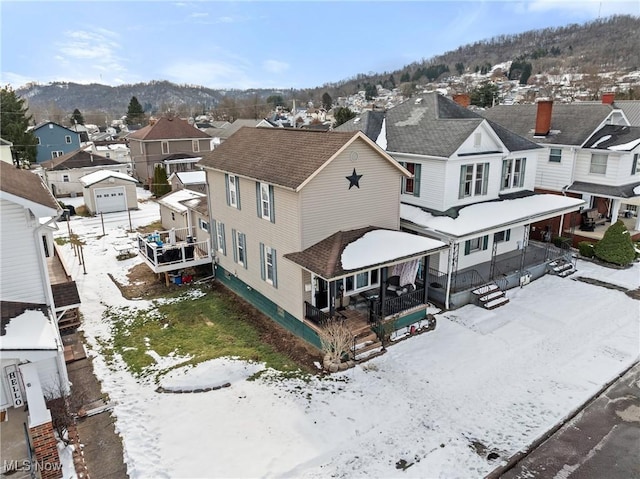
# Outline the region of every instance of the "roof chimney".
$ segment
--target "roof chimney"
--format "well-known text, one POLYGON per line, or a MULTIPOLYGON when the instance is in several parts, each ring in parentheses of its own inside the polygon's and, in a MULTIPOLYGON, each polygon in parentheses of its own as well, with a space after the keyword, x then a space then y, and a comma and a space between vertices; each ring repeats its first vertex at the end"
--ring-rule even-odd
POLYGON ((602 96, 602 104, 606 104, 611 105, 614 103, 615 95, 615 93, 611 92, 607 93, 603 93, 602 96))
POLYGON ((536 122, 535 127, 534 136, 546 136, 549 132, 551 128, 552 108, 553 104, 553 100, 542 99, 537 101, 537 107, 536 122))
POLYGON ((465 108, 468 108, 470 105, 470 97, 468 94, 464 93, 462 94, 457 94, 453 95, 453 99, 456 103, 465 108))

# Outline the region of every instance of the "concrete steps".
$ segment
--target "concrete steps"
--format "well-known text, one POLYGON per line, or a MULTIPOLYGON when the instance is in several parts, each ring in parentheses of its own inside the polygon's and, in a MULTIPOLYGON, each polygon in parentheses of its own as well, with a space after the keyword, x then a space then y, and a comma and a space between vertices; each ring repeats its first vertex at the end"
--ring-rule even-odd
POLYGON ((510 299, 506 298, 505 292, 500 289, 496 283, 487 283, 472 291, 472 292, 477 298, 478 304, 485 309, 491 310, 508 303, 510 299))

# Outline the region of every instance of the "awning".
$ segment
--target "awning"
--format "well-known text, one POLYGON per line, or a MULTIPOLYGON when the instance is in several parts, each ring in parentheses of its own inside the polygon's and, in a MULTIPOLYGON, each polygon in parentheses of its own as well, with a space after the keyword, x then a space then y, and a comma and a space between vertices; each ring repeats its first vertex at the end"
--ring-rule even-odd
POLYGON ((415 234, 394 230, 371 227, 338 232, 300 252, 285 254, 284 257, 316 275, 328 280, 337 279, 357 271, 379 268, 393 265, 439 252, 448 249, 448 245, 440 241, 415 234))
POLYGON ((567 191, 578 193, 604 197, 608 198, 625 200, 640 197, 640 194, 636 194, 634 191, 640 184, 640 182, 631 183, 626 185, 614 186, 582 182, 575 182, 567 188, 567 191))

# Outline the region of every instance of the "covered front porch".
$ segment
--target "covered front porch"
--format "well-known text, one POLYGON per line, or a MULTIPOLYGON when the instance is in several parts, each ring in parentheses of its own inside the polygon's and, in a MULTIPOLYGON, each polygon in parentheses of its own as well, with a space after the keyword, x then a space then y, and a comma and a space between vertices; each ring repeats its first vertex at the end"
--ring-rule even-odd
POLYGON ((211 263, 213 259, 209 240, 198 241, 193 235, 191 228, 180 228, 164 231, 159 231, 149 234, 138 234, 137 241, 138 252, 150 269, 156 273, 161 273, 211 263))
POLYGON ((333 321, 340 321, 353 333, 355 346, 366 339, 372 340, 377 337, 371 330, 383 324, 398 323, 412 319, 416 321, 425 317, 428 304, 428 290, 426 286, 426 275, 429 268, 429 256, 448 249, 448 245, 436 240, 405 232, 368 227, 356 230, 337 233, 301 252, 284 255, 288 259, 303 267, 304 291, 304 321, 318 331, 333 321))

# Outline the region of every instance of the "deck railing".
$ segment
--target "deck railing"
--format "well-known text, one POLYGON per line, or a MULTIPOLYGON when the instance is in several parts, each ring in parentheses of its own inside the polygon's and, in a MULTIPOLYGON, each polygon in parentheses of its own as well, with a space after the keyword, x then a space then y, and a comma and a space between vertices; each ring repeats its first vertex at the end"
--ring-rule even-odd
MULTIPOLYGON (((451 280, 451 293, 453 293, 475 288, 486 283, 485 279, 480 274, 476 269, 459 272, 453 274, 451 280)), ((433 268, 429 268, 429 276, 428 278, 430 287, 446 288, 447 284, 447 274, 433 268)))
MULTIPOLYGON (((424 288, 420 288, 413 291, 405 293, 399 296, 387 297, 384 302, 384 313, 385 317, 404 312, 418 306, 424 305, 424 288)), ((382 307, 383 303, 380 299, 371 299, 369 309, 369 321, 374 322, 379 318, 381 318, 383 309, 382 307)))
POLYGON ((305 300, 305 318, 320 326, 324 325, 330 320, 331 316, 327 313, 318 308, 305 300))
POLYGON ((152 264, 157 267, 162 266, 176 264, 188 263, 196 259, 207 258, 211 256, 209 242, 208 240, 200 241, 196 241, 193 237, 186 235, 185 240, 181 240, 181 235, 176 233, 173 243, 165 242, 160 238, 169 239, 159 234, 147 235, 138 235, 138 251, 143 256, 152 264))

